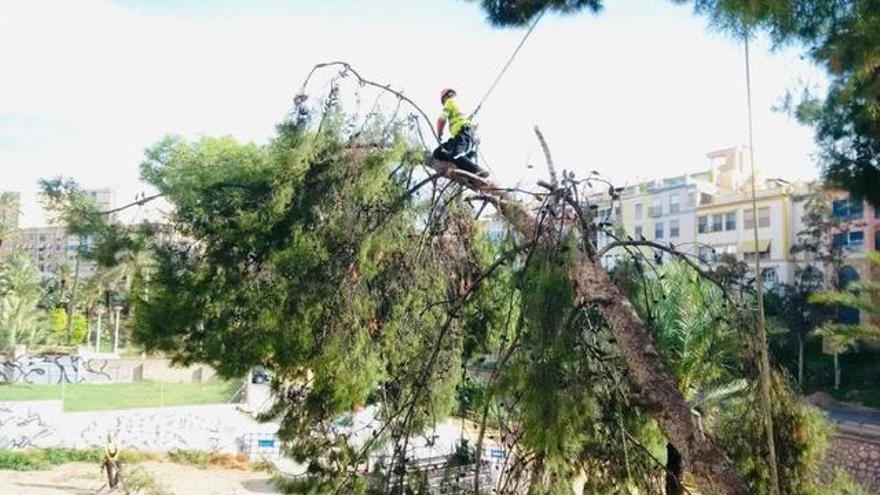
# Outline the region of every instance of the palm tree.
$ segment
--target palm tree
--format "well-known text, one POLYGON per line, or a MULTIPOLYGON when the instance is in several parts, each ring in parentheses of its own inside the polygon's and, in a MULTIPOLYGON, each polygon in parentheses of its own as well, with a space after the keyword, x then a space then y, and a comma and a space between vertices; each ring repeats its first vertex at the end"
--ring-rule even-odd
MULTIPOLYGON (((734 329, 727 320, 729 310, 720 289, 703 279, 684 263, 668 262, 657 268, 656 276, 647 281, 640 297, 632 298, 641 305, 640 309, 654 329, 658 348, 668 368, 676 378, 678 387, 704 428, 711 430, 728 402, 746 388, 746 381, 736 376, 735 369, 742 345, 734 329)), ((666 494, 682 494, 680 482, 683 472, 683 462, 680 453, 668 442, 666 494)))
POLYGON ((0 333, 2 340, 0 346, 9 348, 18 344, 34 345, 44 339, 48 332, 48 328, 43 313, 39 308, 39 304, 42 292, 39 273, 29 257, 23 253, 13 253, 0 264, 0 333))
POLYGON ((130 294, 138 292, 143 285, 148 279, 154 263, 152 255, 148 249, 142 246, 134 246, 120 250, 116 255, 116 264, 102 272, 101 277, 104 286, 123 294, 130 294))
POLYGON ((142 292, 146 292, 149 279, 155 264, 152 253, 144 243, 135 243, 115 253, 115 265, 106 269, 100 274, 101 284, 109 291, 113 291, 123 299, 129 300, 128 315, 130 320, 134 314, 134 302, 141 296, 142 292))
POLYGON ((7 220, 10 216, 18 214, 18 203, 16 198, 12 193, 4 192, 0 194, 0 246, 2 246, 4 241, 10 237, 14 230, 13 225, 7 220))

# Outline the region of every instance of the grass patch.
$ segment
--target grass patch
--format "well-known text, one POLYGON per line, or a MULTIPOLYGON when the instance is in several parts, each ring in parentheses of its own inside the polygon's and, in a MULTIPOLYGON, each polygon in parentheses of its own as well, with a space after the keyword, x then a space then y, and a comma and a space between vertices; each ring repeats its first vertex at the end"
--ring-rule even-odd
POLYGON ((18 384, 0 385, 0 401, 16 401, 62 399, 63 393, 64 410, 73 412, 152 407, 227 403, 231 401, 242 384, 237 381, 199 384, 191 383, 168 383, 144 381, 132 383, 94 384, 48 385, 18 384))
MULTIPOLYGON (((122 449, 118 457, 124 465, 134 465, 149 461, 160 462, 171 462, 205 469, 214 468, 261 471, 268 471, 273 468, 267 461, 251 462, 245 454, 228 454, 187 449, 176 449, 167 453, 130 449, 122 449)), ((75 462, 93 463, 97 465, 102 462, 103 457, 101 448, 89 449, 49 448, 45 449, 11 450, 0 449, 0 470, 29 471, 47 470, 59 465, 75 462)))
POLYGON ((46 449, 18 450, 0 450, 0 470, 28 471, 45 470, 65 463, 78 462, 99 463, 101 459, 101 453, 99 449, 90 449, 86 450, 59 448, 48 448, 46 449))

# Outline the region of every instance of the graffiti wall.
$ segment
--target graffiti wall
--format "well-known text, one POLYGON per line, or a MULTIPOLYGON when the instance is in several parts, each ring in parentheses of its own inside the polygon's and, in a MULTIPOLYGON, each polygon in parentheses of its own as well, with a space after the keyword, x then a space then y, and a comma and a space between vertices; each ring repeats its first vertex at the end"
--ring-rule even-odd
POLYGON ((158 451, 177 449, 189 449, 235 453, 248 451, 245 439, 259 434, 273 439, 278 426, 271 423, 260 423, 230 404, 90 412, 67 413, 62 411, 61 401, 0 402, 0 448, 60 447, 83 448, 101 446, 108 434, 112 434, 118 445, 124 447, 158 451))
POLYGON ((134 381, 147 380, 175 383, 202 383, 212 380, 217 373, 208 365, 194 365, 187 367, 175 367, 168 359, 118 359, 112 356, 102 355, 41 355, 33 356, 22 352, 10 357, 0 356, 0 383, 52 384, 95 383, 129 383, 134 381))
POLYGON ((118 371, 118 367, 110 368, 110 360, 93 358, 89 359, 76 355, 47 355, 33 356, 22 354, 0 362, 0 383, 54 384, 69 383, 87 383, 121 381, 119 376, 114 377, 110 371, 118 371))
POLYGON ((0 448, 32 448, 47 445, 55 445, 59 439, 57 427, 62 407, 61 401, 34 401, 18 403, 0 403, 0 448))

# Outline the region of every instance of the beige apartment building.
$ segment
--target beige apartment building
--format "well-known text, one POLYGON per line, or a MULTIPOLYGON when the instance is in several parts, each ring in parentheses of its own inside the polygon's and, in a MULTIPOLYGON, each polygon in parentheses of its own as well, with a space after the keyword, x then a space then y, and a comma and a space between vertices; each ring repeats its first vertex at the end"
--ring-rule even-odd
MULTIPOLYGON (((806 191, 806 184, 757 177, 758 218, 759 238, 756 246, 752 229, 751 204, 751 174, 746 159, 747 148, 739 146, 708 153, 709 165, 704 171, 640 183, 625 188, 612 208, 608 195, 593 198, 599 205, 599 217, 610 220, 624 236, 632 239, 653 241, 672 247, 710 266, 718 262, 725 253, 742 260, 752 262, 757 255, 765 262, 763 277, 769 283, 790 282, 795 274, 789 250, 800 227, 799 221, 803 205, 795 200, 806 191)), ((622 249, 614 249, 603 255, 602 263, 609 268, 627 253, 622 249)), ((596 241, 600 250, 615 240, 601 233, 596 241)), ((667 256, 650 248, 641 248, 642 253, 662 258, 667 256)))

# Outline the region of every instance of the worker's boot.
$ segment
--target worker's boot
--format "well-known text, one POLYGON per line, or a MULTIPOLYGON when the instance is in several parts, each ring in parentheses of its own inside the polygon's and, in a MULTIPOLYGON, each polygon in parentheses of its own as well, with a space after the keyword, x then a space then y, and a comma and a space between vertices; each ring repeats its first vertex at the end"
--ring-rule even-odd
POLYGON ((484 178, 489 176, 489 172, 483 169, 472 160, 465 155, 458 158, 454 161, 455 165, 459 168, 465 171, 478 176, 479 177, 484 178))

